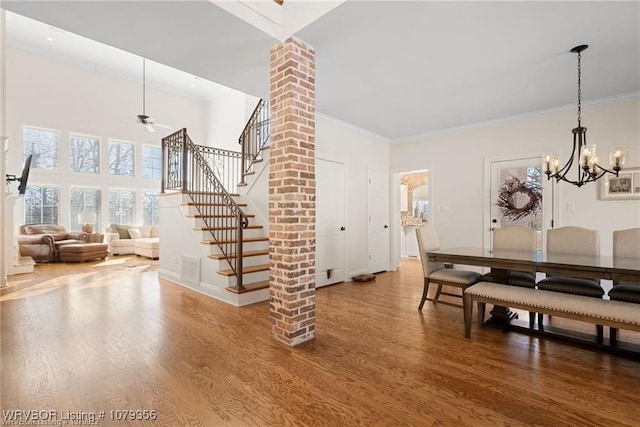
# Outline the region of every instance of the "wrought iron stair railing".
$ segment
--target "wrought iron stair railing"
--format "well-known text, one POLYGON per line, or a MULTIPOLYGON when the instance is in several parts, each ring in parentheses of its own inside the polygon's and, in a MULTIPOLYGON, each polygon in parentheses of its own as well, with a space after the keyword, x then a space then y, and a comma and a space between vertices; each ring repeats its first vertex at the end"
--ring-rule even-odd
POLYGON ((225 257, 237 280, 235 289, 243 291, 243 231, 248 225, 248 218, 229 193, 210 165, 210 155, 223 151, 193 144, 187 133, 186 127, 162 139, 162 194, 169 190, 177 190, 189 195, 204 224, 201 230, 209 232, 213 240, 218 246, 225 257))
POLYGON ((262 99, 258 103, 239 138, 239 143, 241 147, 241 158, 242 162, 241 169, 242 173, 239 185, 246 185, 245 176, 250 173, 254 162, 258 160, 260 154, 263 149, 269 146, 270 140, 270 111, 269 104, 262 99))

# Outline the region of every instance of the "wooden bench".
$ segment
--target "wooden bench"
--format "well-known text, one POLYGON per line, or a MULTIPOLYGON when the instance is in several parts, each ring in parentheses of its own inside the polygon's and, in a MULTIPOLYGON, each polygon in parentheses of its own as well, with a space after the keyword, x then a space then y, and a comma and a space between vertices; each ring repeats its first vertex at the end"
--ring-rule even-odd
POLYGON ((577 320, 617 328, 640 331, 640 305, 635 303, 620 301, 605 300, 591 297, 507 285, 489 282, 480 282, 467 288, 464 292, 463 304, 464 308, 465 336, 470 339, 474 300, 478 303, 478 322, 481 327, 484 323, 485 305, 487 303, 577 320))

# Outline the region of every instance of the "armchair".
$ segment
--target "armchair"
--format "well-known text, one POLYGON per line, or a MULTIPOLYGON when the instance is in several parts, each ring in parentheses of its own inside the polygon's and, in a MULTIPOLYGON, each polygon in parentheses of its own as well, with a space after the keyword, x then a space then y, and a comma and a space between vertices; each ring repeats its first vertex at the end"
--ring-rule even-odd
POLYGON ((18 245, 20 256, 30 256, 35 262, 56 262, 58 258, 58 248, 64 244, 80 243, 88 241, 88 234, 83 232, 68 232, 64 226, 53 224, 30 224, 20 226, 20 233, 16 238, 18 245))

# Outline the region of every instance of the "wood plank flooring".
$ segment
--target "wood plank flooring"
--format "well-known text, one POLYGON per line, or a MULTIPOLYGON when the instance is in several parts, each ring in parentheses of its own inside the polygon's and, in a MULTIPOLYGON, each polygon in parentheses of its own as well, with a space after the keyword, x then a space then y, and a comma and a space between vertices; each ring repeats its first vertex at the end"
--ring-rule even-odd
MULTIPOLYGON (((38 265, 34 274, 11 276, 8 288, 0 290, 1 328, 1 410, 106 411, 99 425, 208 426, 397 426, 462 425, 637 426, 640 415, 640 361, 519 333, 473 328, 471 341, 463 337, 462 309, 441 304, 426 303, 422 313, 417 310, 423 280, 418 260, 403 260, 400 271, 378 275, 375 281, 328 286, 317 290, 317 339, 294 349, 271 340, 267 301, 239 309, 157 278, 157 261, 121 255, 99 263, 38 265), (156 421, 111 421, 110 410, 157 410, 156 421)), ((621 340, 639 340, 633 332, 621 331, 621 340)), ((578 326, 593 334, 591 323, 578 326)))

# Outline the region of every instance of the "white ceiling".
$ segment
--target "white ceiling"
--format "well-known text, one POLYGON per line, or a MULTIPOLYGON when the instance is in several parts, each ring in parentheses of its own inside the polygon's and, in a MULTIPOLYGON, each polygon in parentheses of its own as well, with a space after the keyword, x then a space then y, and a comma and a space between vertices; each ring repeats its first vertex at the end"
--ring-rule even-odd
MULTIPOLYGON (((476 124, 575 104, 577 95, 576 58, 569 50, 580 43, 591 47, 583 53, 582 102, 640 92, 640 1, 505 2, 365 1, 348 0, 294 35, 316 49, 316 99, 318 112, 390 138, 401 138, 476 124)), ((187 72, 259 97, 268 97, 269 49, 279 41, 205 0, 189 1, 68 2, 5 1, 4 8, 187 72)), ((91 50, 79 49, 80 53, 91 54, 91 50)))

